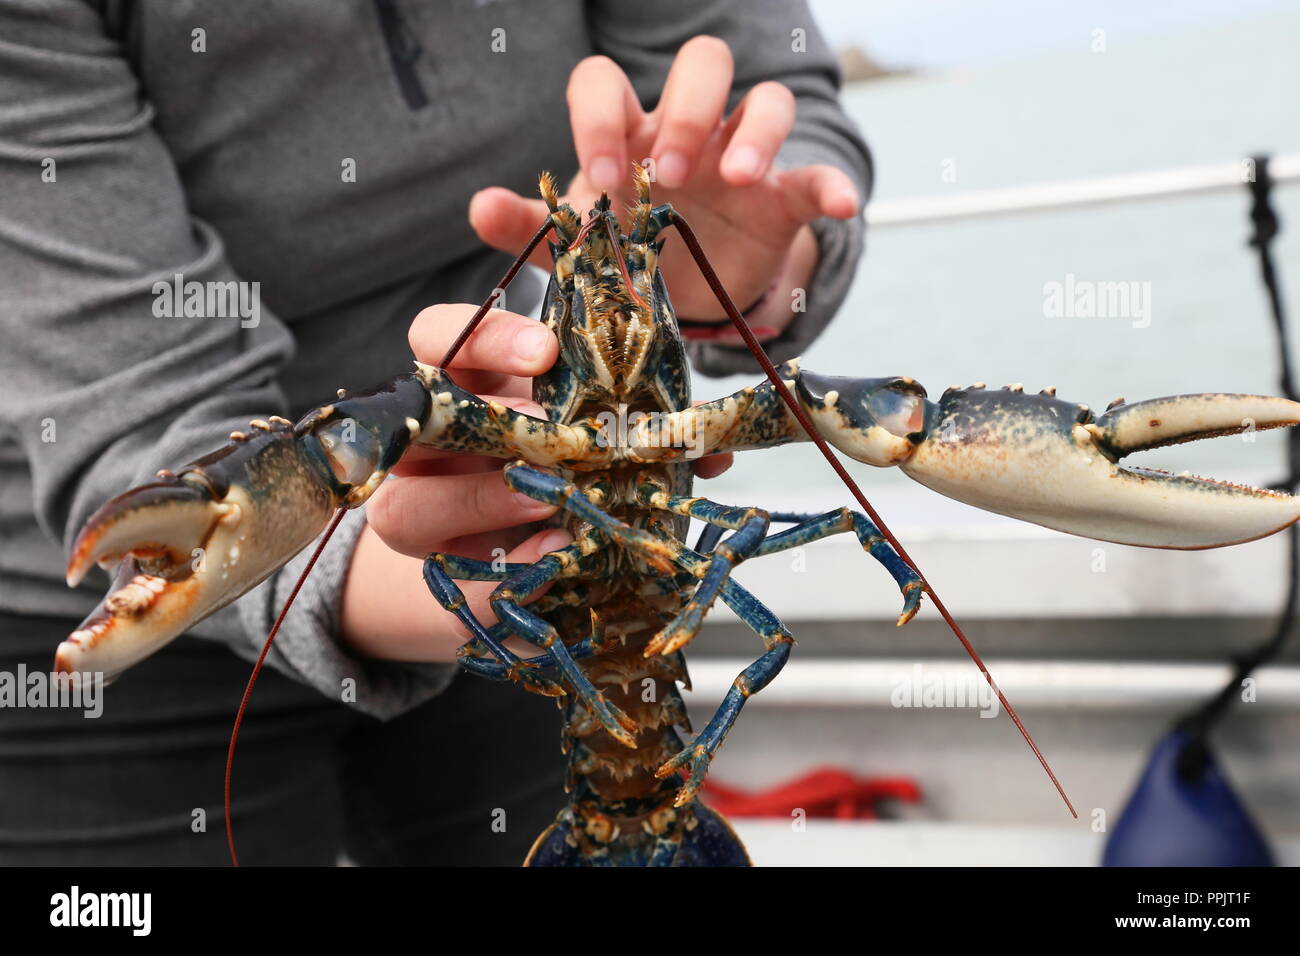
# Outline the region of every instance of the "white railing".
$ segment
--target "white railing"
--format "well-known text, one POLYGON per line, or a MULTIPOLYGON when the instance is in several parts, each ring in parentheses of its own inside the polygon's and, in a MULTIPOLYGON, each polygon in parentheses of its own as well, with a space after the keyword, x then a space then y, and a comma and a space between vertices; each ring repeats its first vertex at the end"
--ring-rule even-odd
MULTIPOLYGON (((872 228, 913 225, 1236 191, 1245 198, 1254 165, 1248 159, 1225 163, 1024 186, 871 202, 865 216, 872 228)), ((1229 665, 1137 662, 1021 659, 989 661, 1000 687, 1023 709, 1177 709, 1187 707, 1219 690, 1231 676, 1229 665)), ((904 680, 917 661, 897 659, 827 658, 795 661, 750 705, 781 707, 888 707, 901 676, 904 680)), ((1201 581, 1199 587, 1152 586, 1142 589, 1140 608, 1105 602, 1089 591, 1078 608, 1068 602, 1080 589, 1080 575, 1058 582, 1038 580, 1044 568, 1083 566, 1077 561, 1036 562, 1021 568, 1018 593, 1031 603, 1046 594, 1045 607, 1015 607, 1015 612, 1082 614, 1105 606, 1111 613, 1196 610, 1214 614, 1235 608, 1224 593, 1247 593, 1227 583, 1236 565, 1225 562, 1220 575, 1179 565, 1178 581, 1201 581)), ((691 664, 694 706, 720 699, 749 660, 696 658, 691 664)), ((804 594, 782 601, 781 581, 760 582, 746 579, 760 593, 773 594, 776 610, 791 618, 842 618, 862 615, 861 593, 854 593, 845 607, 830 599, 810 615, 804 594)), ((1300 708, 1300 666, 1276 665, 1261 669, 1254 677, 1269 690, 1258 697, 1271 709, 1300 708)), ((978 674, 969 660, 925 661, 925 678, 957 683, 978 674)), ((1269 156, 1268 175, 1277 184, 1300 183, 1300 153, 1269 156)), ((1250 610, 1262 614, 1272 613, 1280 596, 1280 582, 1270 582, 1250 610)), ((963 602, 987 614, 1007 608, 983 608, 978 590, 963 602)), ((948 576, 959 590, 965 578, 956 566, 948 576)), ((957 542, 965 562, 969 542, 957 542)), ((1270 567, 1281 556, 1270 552, 1270 567)), ((983 541, 981 547, 997 546, 997 541, 983 541)), ((1058 545, 1068 547, 1068 540, 1061 536, 1058 545)))
MULTIPOLYGON (((987 663, 999 686, 1018 709, 1112 710, 1167 710, 1188 707, 1220 690, 1232 675, 1228 665, 1105 661, 993 659, 987 663)), ((817 658, 791 661, 782 674, 746 706, 790 708, 889 708, 901 685, 917 683, 914 669, 920 664, 922 686, 967 687, 973 695, 984 692, 983 679, 968 659, 905 659, 817 658)), ((686 698, 697 709, 718 701, 751 660, 694 657, 689 664, 693 687, 686 698)), ((1276 665, 1262 668, 1254 676, 1259 688, 1257 702, 1249 705, 1267 710, 1289 710, 1300 706, 1300 666, 1276 665)))
MULTIPOLYGON (((1086 179, 913 198, 874 201, 866 208, 866 221, 873 227, 900 226, 1126 202, 1237 190, 1243 193, 1253 171, 1252 160, 1244 159, 1233 162, 1086 179)), ((1274 183, 1300 182, 1300 154, 1283 154, 1269 158, 1268 171, 1274 183)))

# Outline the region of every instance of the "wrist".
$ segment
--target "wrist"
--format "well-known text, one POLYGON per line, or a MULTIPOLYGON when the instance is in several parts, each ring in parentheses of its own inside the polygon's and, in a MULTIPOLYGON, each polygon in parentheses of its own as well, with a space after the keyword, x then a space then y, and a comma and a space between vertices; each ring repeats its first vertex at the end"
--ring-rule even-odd
POLYGON ((796 313, 802 311, 808 288, 815 273, 819 257, 818 243, 811 227, 805 224, 795 235, 785 259, 772 284, 745 316, 751 325, 765 327, 775 331, 774 337, 779 336, 793 320, 796 313))
MULTIPOLYGON (((782 261, 774 271, 773 280, 746 308, 737 303, 743 317, 761 341, 779 337, 798 312, 803 311, 807 288, 816 270, 819 257, 818 241, 810 226, 805 224, 795 234, 782 261)), ((727 316, 700 319, 678 318, 684 337, 691 339, 717 340, 738 338, 727 316)))

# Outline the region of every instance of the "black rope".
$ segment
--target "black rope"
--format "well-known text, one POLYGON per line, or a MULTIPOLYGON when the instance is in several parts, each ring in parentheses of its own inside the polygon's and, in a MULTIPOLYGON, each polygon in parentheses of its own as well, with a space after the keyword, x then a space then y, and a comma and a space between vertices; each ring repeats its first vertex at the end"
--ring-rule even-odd
MULTIPOLYGON (((1234 674, 1221 691, 1203 705, 1179 720, 1175 726, 1189 734, 1189 742, 1179 757, 1178 769, 1183 780, 1200 780, 1209 762, 1208 734, 1239 697, 1242 683, 1255 670, 1280 654, 1293 630, 1300 588, 1300 561, 1297 556, 1300 534, 1294 524, 1287 530, 1288 570, 1288 588, 1286 597, 1272 637, 1253 651, 1232 657, 1234 674)), ((1262 281, 1268 294, 1280 355, 1280 388, 1286 398, 1297 401, 1283 302, 1278 278, 1269 247, 1280 230, 1280 222, 1270 203, 1273 183, 1268 168, 1268 156, 1253 158, 1255 176, 1248 184, 1252 198, 1251 220, 1255 229, 1248 244, 1257 250, 1262 281)), ((1300 428, 1291 428, 1286 430, 1288 476, 1270 488, 1295 494, 1300 482, 1300 428)))

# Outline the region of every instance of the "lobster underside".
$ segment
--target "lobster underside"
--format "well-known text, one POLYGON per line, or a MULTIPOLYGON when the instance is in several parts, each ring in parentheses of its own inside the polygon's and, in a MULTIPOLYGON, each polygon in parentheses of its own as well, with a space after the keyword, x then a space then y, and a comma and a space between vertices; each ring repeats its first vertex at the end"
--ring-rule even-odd
MULTIPOLYGON (((109 594, 57 651, 57 670, 114 677, 256 585, 320 535, 335 509, 363 504, 410 444, 501 457, 510 487, 560 508, 553 522, 568 529, 574 542, 531 565, 498 566, 452 555, 430 554, 424 576, 432 593, 474 636, 459 652, 463 668, 559 699, 565 711, 563 746, 569 761, 570 802, 528 855, 531 865, 745 865, 749 859, 727 823, 695 797, 708 768, 746 700, 774 678, 788 659, 793 638, 773 613, 730 576, 736 564, 847 532, 894 578, 902 596, 901 625, 917 613, 926 586, 867 515, 843 509, 817 515, 776 514, 692 496, 692 460, 703 455, 770 447, 810 437, 771 381, 693 408, 680 333, 657 262, 667 227, 684 225, 670 205, 652 206, 645 171, 637 168, 637 203, 626 235, 604 196, 584 224, 543 176, 554 268, 541 318, 560 339, 561 359, 533 385, 547 418, 526 416, 460 389, 443 368, 423 365, 377 390, 342 396, 293 423, 277 418, 256 422, 224 449, 108 502, 90 518, 72 547, 67 580, 74 586, 97 564, 118 570, 109 594), (688 680, 682 652, 719 599, 753 630, 764 647, 695 738, 677 687, 688 680), (468 608, 457 581, 494 581, 495 624, 484 624, 468 608), (727 536, 698 552, 683 542, 691 517, 727 536), (504 645, 515 636, 538 651, 523 659, 504 645)), ((1300 405, 1276 398, 1211 393, 1114 404, 1104 412, 1018 387, 948 389, 936 404, 912 378, 827 378, 802 370, 795 360, 775 370, 820 435, 854 460, 902 470, 942 495, 1084 537, 1158 548, 1212 548, 1273 534, 1300 518, 1300 505, 1293 496, 1190 476, 1123 467, 1125 455, 1159 445, 1300 423, 1300 405)))

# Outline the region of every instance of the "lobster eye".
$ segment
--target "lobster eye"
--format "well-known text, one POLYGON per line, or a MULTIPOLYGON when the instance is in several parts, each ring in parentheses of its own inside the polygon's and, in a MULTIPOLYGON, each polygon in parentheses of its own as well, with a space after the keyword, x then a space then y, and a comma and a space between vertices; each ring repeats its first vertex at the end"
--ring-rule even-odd
POLYGON ((866 409, 877 424, 893 435, 900 437, 906 437, 924 429, 924 409, 921 396, 913 391, 890 388, 876 390, 866 401, 866 409))
POLYGON ((316 434, 329 465, 336 479, 347 485, 357 485, 366 482, 374 472, 378 463, 379 443, 368 430, 359 426, 354 419, 347 418, 331 422, 319 429, 316 434))

